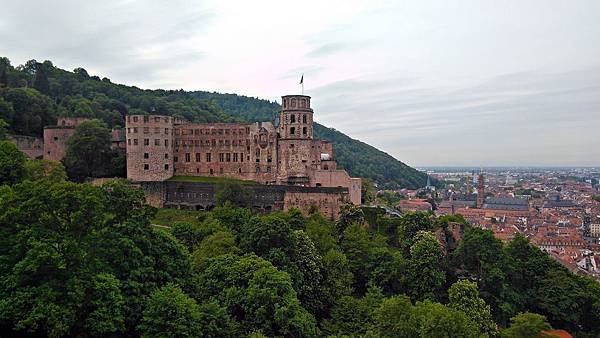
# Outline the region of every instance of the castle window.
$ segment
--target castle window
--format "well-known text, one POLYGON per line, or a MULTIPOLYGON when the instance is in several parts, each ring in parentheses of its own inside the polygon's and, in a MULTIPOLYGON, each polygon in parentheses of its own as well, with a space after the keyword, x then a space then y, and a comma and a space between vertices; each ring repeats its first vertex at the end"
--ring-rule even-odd
POLYGON ((272 172, 271 171, 271 166, 267 166, 266 171, 268 173, 272 172))
POLYGON ((190 162, 190 153, 185 153, 185 162, 190 162))
POLYGON ((290 115, 291 121, 289 122, 294 123, 296 122, 295 115, 291 115, 291 117, 290 115))
POLYGON ((224 162, 224 153, 219 153, 219 162, 224 162))
POLYGON ((210 175, 214 175, 212 174, 214 173, 212 168, 210 169, 209 170, 210 175))
POLYGON ((159 121, 160 123, 160 117, 156 116, 154 119, 154 121, 158 123, 159 121))
POLYGON ((149 164, 144 164, 144 170, 149 170, 149 164))
POLYGON ((230 153, 226 153, 226 162, 230 162, 231 160, 231 155, 230 153))
POLYGON ((169 169, 169 165, 167 164, 165 164, 164 167, 165 170, 168 170, 169 169))
POLYGON ((169 128, 165 128, 165 134, 168 135, 169 133, 169 128))
POLYGON ((195 135, 199 135, 200 131, 199 129, 195 129, 194 132, 195 135))
POLYGON ((149 139, 144 139, 144 145, 147 146, 149 145, 149 139))
POLYGON ((272 161, 272 160, 271 156, 268 156, 267 161, 267 163, 271 163, 272 161))
POLYGON ((130 117, 131 116, 127 116, 127 122, 131 122, 130 117))
POLYGON ((133 130, 134 133, 138 133, 138 128, 136 127, 134 127, 133 130))
POLYGON ((136 116, 133 117, 133 122, 138 122, 138 117, 136 116))
POLYGON ((291 102, 291 107, 294 108, 296 107, 296 99, 292 99, 291 102))
POLYGON ((127 128, 127 133, 131 133, 131 128, 127 128))
POLYGON ((200 162, 200 153, 196 153, 195 156, 195 160, 196 162, 200 162))
POLYGON ((238 162, 238 153, 233 153, 233 162, 238 162))
POLYGON ((196 168, 196 173, 199 173, 200 169, 199 171, 199 168, 196 168))
POLYGON ((329 170, 329 169, 328 165, 324 165, 324 170, 329 170))
POLYGON ((178 156, 174 156, 173 158, 174 162, 178 162, 178 156))
POLYGON ((143 132, 144 130, 144 134, 148 134, 149 132, 149 127, 144 127, 143 132))
POLYGON ((133 139, 134 145, 138 145, 138 139, 134 139, 134 141, 133 139))
POLYGON ((241 168, 238 168, 238 173, 242 174, 241 173, 241 168))
POLYGON ((157 146, 161 145, 160 144, 160 139, 155 139, 154 141, 154 145, 157 146))
POLYGON ((305 127, 303 127, 303 135, 307 135, 307 128, 305 127))
POLYGON ((144 116, 143 117, 143 122, 146 123, 149 121, 149 117, 146 115, 144 116))
POLYGON ((229 135, 230 134, 230 130, 229 129, 225 129, 225 135, 229 135))
POLYGON ((164 142, 164 146, 167 147, 168 147, 168 139, 165 139, 164 142))
POLYGON ((54 139, 56 141, 58 141, 58 137, 55 136, 54 139))
POLYGON ((255 171, 256 173, 260 173, 260 167, 258 166, 256 166, 255 171))
POLYGON ((156 134, 160 133, 160 127, 155 127, 154 130, 155 135, 156 134))
POLYGON ((220 173, 221 174, 225 173, 224 172, 223 168, 221 168, 219 169, 220 173))
POLYGON ((223 129, 219 129, 218 132, 219 135, 222 135, 223 133, 223 129))
POLYGON ((216 146, 216 141, 214 138, 211 142, 212 146, 216 146))
POLYGON ((290 148, 294 148, 294 144, 290 144, 290 148))
POLYGON ((211 162, 211 153, 206 153, 206 162, 211 162))
POLYGON ((131 145, 131 139, 126 140, 128 141, 128 145, 131 145))
POLYGON ((295 127, 291 127, 290 130, 290 134, 294 135, 295 133, 295 127))
POLYGON ((194 146, 198 147, 200 145, 200 141, 198 140, 194 140, 194 146))
POLYGON ((240 162, 241 162, 245 161, 244 160, 243 161, 244 157, 243 153, 240 153, 240 162))
POLYGON ((168 153, 165 153, 164 156, 165 159, 168 159, 169 158, 168 153))
POLYGON ((144 153, 144 159, 148 159, 149 157, 149 153, 144 153))
POLYGON ((304 114, 302 119, 303 121, 303 123, 307 123, 307 118, 306 114, 304 114))

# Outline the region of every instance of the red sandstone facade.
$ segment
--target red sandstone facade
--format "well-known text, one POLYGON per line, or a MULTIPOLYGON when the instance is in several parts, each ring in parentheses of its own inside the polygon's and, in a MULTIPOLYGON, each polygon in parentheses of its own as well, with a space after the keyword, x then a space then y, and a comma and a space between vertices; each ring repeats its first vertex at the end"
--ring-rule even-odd
MULTIPOLYGON (((248 124, 227 123, 196 124, 174 117, 154 115, 132 115, 126 117, 126 131, 127 168, 128 178, 137 181, 164 181, 175 175, 194 176, 216 176, 252 180, 262 184, 293 185, 309 187, 343 187, 348 189, 350 202, 360 205, 361 197, 361 179, 351 178, 345 170, 337 170, 331 143, 326 141, 313 139, 313 111, 310 106, 310 97, 302 95, 282 96, 282 106, 277 127, 269 122, 259 122, 248 124)), ((310 196, 305 196, 304 200, 310 200, 310 196)))

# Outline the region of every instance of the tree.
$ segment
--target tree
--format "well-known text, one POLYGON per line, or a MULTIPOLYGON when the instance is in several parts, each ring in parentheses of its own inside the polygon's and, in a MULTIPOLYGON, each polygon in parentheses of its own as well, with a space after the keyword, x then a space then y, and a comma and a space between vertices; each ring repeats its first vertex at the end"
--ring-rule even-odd
POLYGON ((4 120, 0 118, 0 141, 3 141, 7 139, 7 129, 8 125, 4 120))
POLYGON ((252 192, 249 188, 238 183, 226 182, 227 183, 218 184, 215 189, 215 203, 219 206, 225 205, 227 203, 231 203, 233 206, 247 208, 251 206, 252 196, 252 192))
POLYGON ((30 160, 25 163, 25 169, 27 173, 27 178, 34 180, 47 179, 54 182, 58 182, 65 181, 67 178, 66 172, 64 166, 59 162, 50 160, 41 159, 37 160, 30 160))
POLYGON ((44 94, 48 94, 50 90, 50 87, 48 78, 46 72, 46 67, 42 64, 37 62, 35 74, 33 82, 33 88, 37 89, 40 92, 44 94))
POLYGON ((525 312, 526 313, 521 313, 510 319, 511 326, 501 331, 502 337, 507 338, 538 338, 541 331, 551 330, 552 328, 544 316, 535 313, 525 312))
POLYGON ((474 338, 478 336, 476 325, 470 321, 464 313, 447 307, 442 304, 432 302, 428 300, 422 302, 417 302, 413 309, 413 312, 409 323, 410 327, 415 328, 418 333, 417 337, 428 338, 442 338, 455 337, 474 338))
POLYGON ((107 173, 107 164, 110 157, 111 149, 110 150, 111 140, 110 132, 104 123, 98 120, 90 120, 82 123, 76 127, 75 132, 67 141, 67 149, 64 161, 69 177, 76 181, 82 181, 86 178, 91 177, 101 177, 107 173))
POLYGON ((26 159, 25 155, 10 141, 0 141, 0 185, 6 184, 11 185, 18 183, 23 179, 26 173, 25 167, 26 159))
POLYGON ((439 243, 433 233, 423 231, 416 234, 415 238, 415 242, 410 249, 410 259, 408 263, 407 279, 408 291, 411 299, 418 300, 428 299, 435 300, 439 298, 441 288, 445 282, 445 274, 443 268, 443 260, 444 256, 439 243))
POLYGON ((375 189, 374 185, 373 180, 368 178, 365 178, 361 180, 361 203, 366 205, 370 205, 371 203, 375 201, 375 189))
POLYGON ((412 314, 413 307, 409 298, 405 294, 384 299, 379 307, 374 312, 375 321, 374 330, 379 337, 386 338, 411 338, 417 336, 416 328, 410 325, 410 321, 412 314))
POLYGON ((53 100, 34 89, 30 88, 15 88, 9 87, 0 89, 0 96, 9 105, 4 105, 0 99, 0 118, 3 118, 10 126, 11 133, 20 135, 39 136, 43 136, 43 126, 52 125, 56 123, 55 110, 55 105, 53 100))
POLYGON ((363 298, 357 298, 350 296, 346 296, 342 297, 337 301, 335 306, 331 309, 330 318, 324 321, 322 327, 324 332, 330 335, 339 336, 353 335, 360 336, 364 335, 372 326, 374 322, 374 312, 380 305, 383 299, 380 289, 374 287, 369 289, 363 298))
POLYGON ((202 332, 200 323, 201 315, 199 308, 196 302, 182 291, 179 287, 173 284, 168 284, 153 292, 148 299, 143 314, 143 318, 139 327, 142 337, 197 337, 202 332))
POLYGON ((341 240, 345 231, 348 227, 354 224, 358 224, 361 225, 364 221, 364 214, 360 207, 352 204, 343 204, 340 208, 340 216, 337 222, 338 233, 341 240))
POLYGON ((5 70, 9 67, 7 66, 4 65, 0 66, 0 88, 8 86, 7 71, 5 70))
POLYGON ((259 331, 268 336, 311 337, 316 336, 316 329, 314 317, 301 307, 288 274, 277 269, 269 262, 254 255, 239 256, 228 254, 211 258, 204 270, 200 272, 197 284, 198 288, 196 299, 208 300, 213 301, 226 308, 233 321, 240 323, 241 331, 240 335, 248 334, 252 332, 259 331))
POLYGON ((497 333, 495 322, 493 322, 490 310, 490 306, 486 304, 484 300, 479 297, 477 285, 476 283, 465 280, 460 280, 452 285, 448 290, 449 301, 448 306, 453 309, 460 311, 466 314, 469 319, 477 326, 478 335, 493 336, 497 333))
POLYGON ((204 238, 195 248, 192 255, 193 268, 197 271, 202 271, 205 267, 207 263, 211 258, 226 254, 237 254, 241 252, 236 245, 235 237, 229 231, 218 231, 204 238))
POLYGON ((421 231, 434 231, 435 225, 430 214, 423 212, 409 212, 401 215, 398 227, 398 242, 404 253, 408 255, 411 247, 415 241, 415 236, 421 231))

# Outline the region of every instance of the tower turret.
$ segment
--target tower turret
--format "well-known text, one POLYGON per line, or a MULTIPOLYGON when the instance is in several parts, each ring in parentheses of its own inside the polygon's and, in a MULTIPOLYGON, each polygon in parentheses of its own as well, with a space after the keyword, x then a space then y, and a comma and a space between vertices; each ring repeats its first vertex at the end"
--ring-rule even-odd
POLYGON ((288 95, 282 97, 282 109, 280 113, 279 124, 279 134, 282 139, 313 139, 313 111, 310 105, 310 96, 300 95, 288 95))

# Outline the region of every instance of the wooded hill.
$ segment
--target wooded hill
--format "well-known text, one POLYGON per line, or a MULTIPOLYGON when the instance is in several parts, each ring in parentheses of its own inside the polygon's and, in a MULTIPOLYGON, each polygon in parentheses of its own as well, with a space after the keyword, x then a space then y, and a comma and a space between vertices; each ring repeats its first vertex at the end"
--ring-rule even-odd
MULTIPOLYGON (((39 62, 32 60, 16 67, 12 66, 7 58, 0 57, 0 118, 9 123, 9 133, 34 136, 42 136, 44 126, 54 124, 59 116, 99 118, 110 127, 123 126, 123 117, 127 114, 160 114, 178 116, 197 123, 247 121, 272 121, 281 107, 275 102, 233 94, 212 93, 199 91, 191 92, 181 90, 146 90, 131 86, 112 83, 107 77, 90 76, 84 68, 76 68, 71 72, 56 67, 49 61, 39 62)), ((345 169, 353 176, 370 178, 384 188, 417 188, 426 185, 427 175, 418 171, 397 160, 388 154, 358 140, 353 139, 338 131, 315 123, 315 137, 328 140, 333 143, 338 166, 345 169)))

